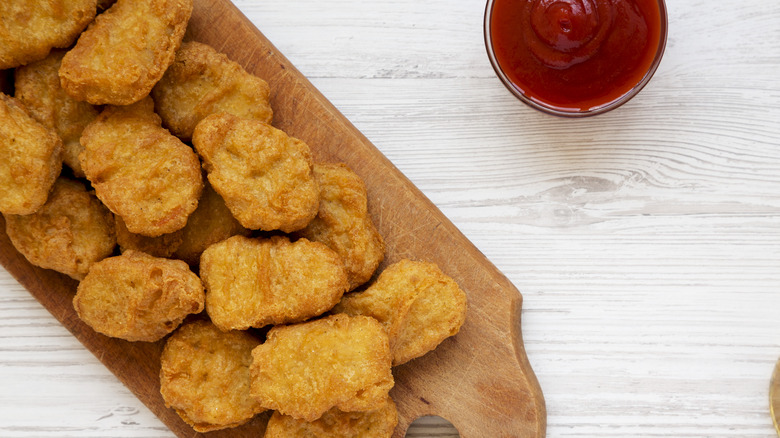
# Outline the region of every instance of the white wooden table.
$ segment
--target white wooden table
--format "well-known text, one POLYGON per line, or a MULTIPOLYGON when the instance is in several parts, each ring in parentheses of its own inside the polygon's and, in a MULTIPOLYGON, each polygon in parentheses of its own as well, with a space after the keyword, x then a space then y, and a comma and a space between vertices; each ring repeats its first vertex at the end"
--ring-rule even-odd
MULTIPOLYGON (((609 114, 582 120, 557 119, 531 110, 512 97, 496 79, 485 55, 482 33, 483 0, 297 0, 275 1, 240 0, 235 2, 276 46, 515 283, 524 295, 523 329, 526 348, 547 399, 549 437, 775 437, 768 409, 767 385, 780 349, 780 5, 774 0, 727 2, 668 0, 670 28, 666 55, 654 79, 632 102, 609 114)), ((0 274, 0 437, 168 437, 172 434, 3 270, 0 274)), ((451 436, 433 422, 434 427, 415 427, 408 436, 451 436)))

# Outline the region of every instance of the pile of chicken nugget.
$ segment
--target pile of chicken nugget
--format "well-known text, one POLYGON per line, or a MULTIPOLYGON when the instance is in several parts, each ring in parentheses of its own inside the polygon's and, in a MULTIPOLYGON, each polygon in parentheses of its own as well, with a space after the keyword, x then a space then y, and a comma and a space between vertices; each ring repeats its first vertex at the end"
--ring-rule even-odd
POLYGON ((314 163, 309 145, 273 127, 269 85, 208 45, 182 41, 193 7, 192 0, 72 0, 64 3, 38 0, 4 0, 0 6, 0 75, 13 78, 0 95, 0 207, 12 245, 34 265, 60 272, 80 281, 72 304, 82 321, 101 334, 134 342, 164 341, 159 378, 164 402, 199 433, 240 426, 262 412, 273 409, 265 437, 391 437, 399 418, 389 392, 394 384, 392 368, 425 354, 458 331, 465 319, 466 296, 456 283, 431 262, 402 260, 376 272, 384 257, 384 243, 367 210, 367 193, 362 179, 342 163, 314 163))

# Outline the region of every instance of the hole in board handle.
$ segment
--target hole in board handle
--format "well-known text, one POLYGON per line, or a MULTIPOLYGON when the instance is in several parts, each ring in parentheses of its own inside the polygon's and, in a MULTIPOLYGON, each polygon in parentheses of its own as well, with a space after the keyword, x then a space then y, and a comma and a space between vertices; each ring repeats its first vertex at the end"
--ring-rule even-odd
POLYGON ((418 418, 412 422, 405 436, 407 438, 428 438, 432 437, 441 438, 460 438, 459 432, 449 421, 441 417, 435 416, 424 416, 418 418))

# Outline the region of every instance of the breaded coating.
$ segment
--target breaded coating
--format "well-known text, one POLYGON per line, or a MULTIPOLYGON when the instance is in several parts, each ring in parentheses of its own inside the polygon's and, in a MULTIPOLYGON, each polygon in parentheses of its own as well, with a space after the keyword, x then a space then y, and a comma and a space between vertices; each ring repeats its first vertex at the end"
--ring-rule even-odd
POLYGON ((98 197, 113 212, 121 217, 130 232, 155 237, 179 230, 185 226, 189 215, 196 209, 203 185, 199 159, 193 150, 163 128, 159 117, 153 111, 153 101, 148 97, 137 103, 124 107, 108 107, 84 130, 81 141, 85 149, 80 156, 82 168, 95 189, 98 197))
POLYGON ((157 113, 161 116, 164 126, 184 141, 189 141, 198 122, 210 114, 225 112, 241 117, 255 119, 271 124, 272 110, 269 104, 270 88, 265 81, 245 71, 242 67, 208 45, 193 41, 183 43, 176 53, 175 60, 152 90, 157 113))
POLYGON ((435 263, 402 260, 386 268, 380 275, 376 282, 364 291, 345 296, 332 311, 355 315, 365 315, 373 317, 383 324, 390 338, 394 366, 402 364, 433 350, 446 338, 457 334, 465 319, 467 304, 466 295, 450 277, 444 274, 435 263))
POLYGON ((456 335, 465 321, 467 308, 467 300, 465 292, 458 287, 454 280, 442 273, 435 264, 427 264, 419 267, 423 273, 427 273, 431 279, 435 279, 435 283, 422 287, 418 282, 416 286, 420 291, 404 321, 393 349, 393 358, 394 365, 399 365, 421 356, 435 349, 442 341, 448 337, 456 335))
POLYGON ((93 264, 111 255, 116 245, 114 231, 113 216, 93 194, 89 193, 81 182, 60 178, 55 183, 46 203, 35 213, 28 215, 5 215, 6 223, 6 231, 14 247, 34 265, 63 273, 77 280, 83 279, 93 264))
POLYGON ((181 231, 181 242, 175 250, 174 257, 183 260, 192 266, 198 266, 202 252, 211 245, 234 235, 248 236, 250 231, 245 228, 235 219, 219 194, 215 192, 208 183, 206 183, 197 208, 189 217, 186 225, 181 231))
POLYGON ((94 264, 85 278, 79 285, 73 301, 74 308, 81 319, 96 331, 105 335, 130 341, 157 341, 177 328, 188 314, 202 312, 204 305, 204 290, 201 282, 183 261, 158 258, 137 251, 128 251, 120 256, 111 257, 94 264))
POLYGON ((157 257, 174 258, 180 259, 192 266, 197 266, 203 251, 209 246, 235 235, 249 235, 250 231, 241 226, 226 207, 221 197, 206 183, 196 209, 188 218, 185 227, 172 233, 165 234, 155 237, 150 237, 130 232, 120 216, 115 216, 116 221, 117 242, 123 252, 129 249, 143 252, 157 257))
POLYGON ((391 438, 399 419, 396 406, 389 396, 384 405, 375 411, 361 412, 343 412, 335 408, 328 411, 315 421, 309 422, 275 412, 268 422, 264 438, 298 438, 305 437, 328 438, 391 438))
POLYGON ((46 127, 55 131, 61 139, 63 144, 63 162, 73 170, 74 175, 80 177, 84 176, 78 157, 83 148, 80 143, 80 139, 83 129, 99 115, 98 109, 88 103, 75 100, 62 89, 58 73, 61 61, 65 51, 53 51, 45 59, 17 68, 15 72, 15 95, 26 107, 34 118, 46 127))
POLYGON ((251 367, 251 395, 264 407, 298 419, 313 421, 319 418, 327 411, 334 407, 346 412, 378 410, 383 406, 394 383, 391 371, 391 357, 387 335, 380 324, 372 318, 362 316, 352 317, 339 313, 326 318, 288 326, 277 326, 269 331, 266 342, 252 350, 253 361, 251 367))
POLYGON ((182 39, 193 8, 193 0, 118 0, 114 5, 98 16, 79 38, 76 46, 65 55, 60 71, 62 87, 74 98, 94 104, 128 105, 136 102, 147 96, 172 62, 182 39))
POLYGON ((62 143, 57 134, 34 120, 24 106, 15 99, 0 92, 0 213, 9 214, 32 214, 46 202, 50 190, 61 170, 62 162, 62 143))
POLYGON ((120 249, 123 253, 129 250, 139 251, 157 257, 166 258, 170 258, 183 242, 183 229, 171 233, 165 234, 155 237, 150 237, 130 232, 119 215, 115 216, 116 239, 120 249))
POLYGON ((223 198, 227 206, 243 226, 250 229, 293 231, 303 228, 316 216, 319 203, 319 189, 312 171, 312 159, 310 149, 304 142, 288 136, 283 132, 257 120, 244 119, 225 113, 210 115, 197 125, 193 137, 195 148, 203 159, 210 183, 223 198))
POLYGON ((197 432, 206 432, 239 426, 247 422, 255 415, 265 410, 250 395, 250 375, 249 370, 252 360, 251 351, 261 343, 248 333, 237 331, 223 332, 207 321, 196 321, 182 326, 167 340, 161 356, 160 391, 167 407, 174 409, 181 418, 197 432))
POLYGON ((73 0, 63 1, 41 0, 2 0, 0 4, 0 69, 12 68, 42 59, 46 56, 53 47, 62 48, 70 46, 82 31, 95 18, 97 0, 73 0))
POLYGON ((384 242, 368 214, 366 189, 362 179, 343 164, 314 164, 314 175, 320 187, 320 201, 318 215, 299 234, 307 239, 324 243, 339 254, 345 263, 351 290, 368 281, 384 257, 384 242))
POLYGON ((234 236, 207 248, 201 257, 200 276, 206 288, 206 310, 216 326, 223 330, 244 329, 269 325, 302 321, 330 310, 340 299, 347 287, 346 275, 343 264, 338 255, 323 244, 302 239, 291 243, 286 237, 276 236, 266 239, 254 239, 241 236, 234 236))

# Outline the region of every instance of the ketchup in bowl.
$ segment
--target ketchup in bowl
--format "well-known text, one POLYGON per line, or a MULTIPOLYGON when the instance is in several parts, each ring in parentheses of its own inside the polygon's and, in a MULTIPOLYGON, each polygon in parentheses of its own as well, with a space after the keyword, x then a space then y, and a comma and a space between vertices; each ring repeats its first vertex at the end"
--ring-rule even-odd
POLYGON ((660 62, 666 43, 666 12, 663 0, 488 0, 485 17, 485 41, 491 62, 499 77, 511 92, 534 108, 556 115, 567 116, 583 116, 597 114, 618 106, 633 97, 649 80, 660 62))

